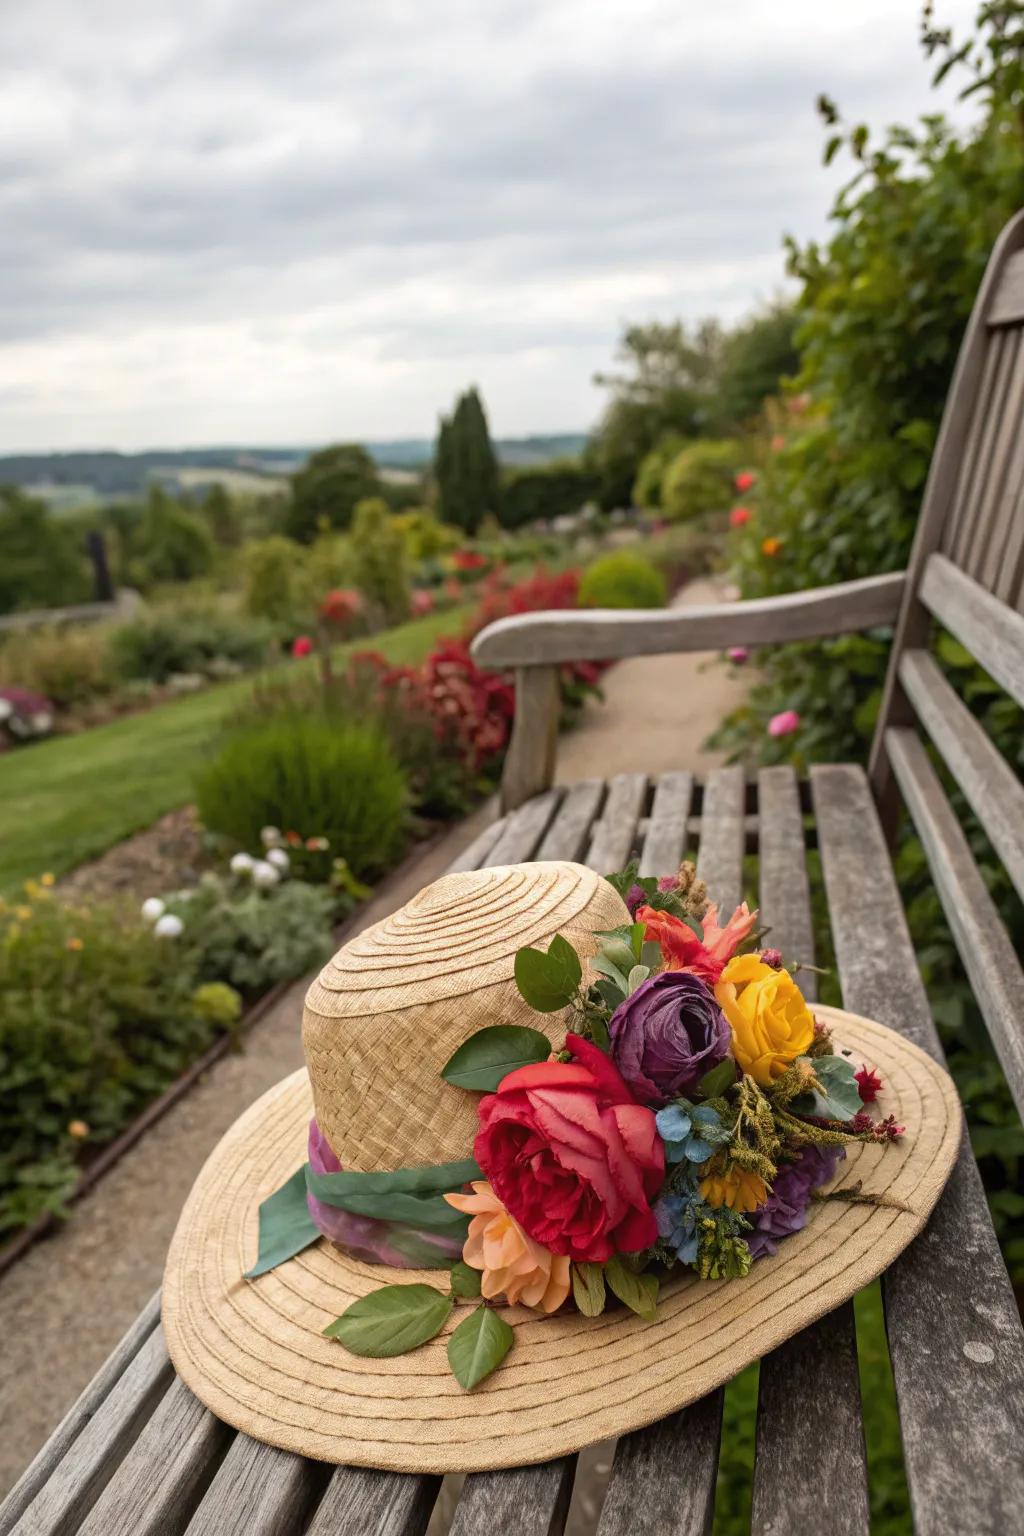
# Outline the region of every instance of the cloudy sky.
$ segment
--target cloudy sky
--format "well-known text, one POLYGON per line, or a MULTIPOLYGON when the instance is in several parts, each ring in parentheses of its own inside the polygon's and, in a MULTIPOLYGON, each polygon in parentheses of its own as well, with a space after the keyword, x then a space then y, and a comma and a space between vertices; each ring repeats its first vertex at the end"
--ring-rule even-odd
MULTIPOLYGON (((481 384, 495 430, 503 435, 586 428, 601 407, 591 374, 608 364, 624 319, 741 315, 782 288, 781 235, 818 236, 843 169, 822 170, 814 95, 826 89, 850 116, 881 126, 935 106, 918 43, 918 0, 424 0, 8 0, 0 19, 0 450, 320 441, 430 434, 438 411, 470 380, 481 384)), ((963 28, 976 0, 938 0, 939 20, 963 28)))

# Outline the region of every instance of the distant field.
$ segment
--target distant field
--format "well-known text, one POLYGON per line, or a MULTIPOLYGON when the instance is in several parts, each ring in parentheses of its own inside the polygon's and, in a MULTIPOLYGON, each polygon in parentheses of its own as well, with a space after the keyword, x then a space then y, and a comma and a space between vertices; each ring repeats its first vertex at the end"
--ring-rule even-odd
POLYGON ((161 469, 157 467, 155 474, 175 479, 183 489, 218 483, 231 494, 263 496, 276 493, 286 488, 288 482, 283 478, 240 469, 224 468, 187 468, 169 467, 161 469))
MULTIPOLYGON (((83 733, 10 752, 0 758, 0 892, 10 894, 27 879, 49 870, 59 875, 94 857, 190 799, 195 772, 223 720, 245 700, 253 686, 252 677, 225 684, 83 733)), ((371 644, 397 664, 418 662, 429 652, 440 635, 459 633, 471 609, 467 605, 403 625, 375 639, 371 644)), ((284 676, 312 663, 289 662, 274 670, 284 676)), ((338 649, 338 658, 368 646, 365 639, 338 649)))

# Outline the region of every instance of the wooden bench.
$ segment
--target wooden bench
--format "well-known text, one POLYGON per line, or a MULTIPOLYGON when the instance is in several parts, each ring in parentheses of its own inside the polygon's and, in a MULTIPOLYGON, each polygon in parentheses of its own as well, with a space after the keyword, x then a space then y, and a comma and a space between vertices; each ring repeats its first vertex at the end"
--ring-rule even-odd
MULTIPOLYGON (((993 256, 964 342, 907 572, 791 597, 664 616, 582 613, 501 620, 476 641, 480 660, 517 669, 520 706, 504 784, 507 811, 457 862, 461 869, 532 859, 577 859, 608 872, 638 853, 643 873, 665 873, 695 849, 700 872, 726 910, 742 898, 744 855, 758 855, 757 898, 779 948, 811 959, 814 943, 806 852, 820 851, 843 1003, 901 1030, 937 1058, 942 1056, 890 863, 886 835, 902 793, 925 846, 936 884, 1018 1107, 1024 1106, 1024 978, 918 730, 919 723, 961 788, 1019 891, 1024 895, 1024 789, 944 678, 927 648, 934 621, 952 632, 1019 704, 1024 702, 1024 215, 1006 229, 993 256), (632 774, 553 789, 556 668, 561 661, 805 638, 897 622, 885 699, 868 773, 854 765, 817 766, 803 785, 788 767, 764 768, 749 785, 738 767, 719 768, 701 787, 686 773, 632 774)), ((413 1536, 426 1530, 439 1479, 322 1466, 251 1441, 220 1422, 178 1381, 166 1355, 155 1297, 0 1509, 0 1536, 177 1536, 413 1536)), ((915 1527, 922 1536, 1007 1535, 1024 1530, 1024 1334, 967 1138, 930 1226, 883 1277, 886 1322, 915 1527)), ((752 1528, 765 1536, 868 1536, 868 1486, 852 1306, 847 1303, 761 1363, 752 1528)), ((723 1398, 721 1389, 680 1413, 618 1442, 598 1536, 698 1536, 711 1528, 723 1398)), ((467 1477, 454 1517, 454 1536, 548 1536, 562 1530, 576 1467, 571 1456, 548 1465, 467 1477)))

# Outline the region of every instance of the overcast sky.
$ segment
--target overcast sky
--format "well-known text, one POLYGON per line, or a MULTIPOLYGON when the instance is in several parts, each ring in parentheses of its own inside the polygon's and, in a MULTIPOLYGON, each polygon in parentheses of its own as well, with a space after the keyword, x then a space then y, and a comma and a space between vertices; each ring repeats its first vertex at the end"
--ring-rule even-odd
MULTIPOLYGON (((178 0, 5 0, 0 14, 0 450, 273 443, 430 435, 438 412, 470 380, 481 385, 495 433, 586 429, 601 406, 591 375, 609 363, 623 320, 740 315, 783 287, 782 234, 820 236, 832 192, 849 167, 822 170, 814 95, 825 89, 850 117, 881 126, 935 107, 919 45, 917 0, 178 0)), ((938 0, 938 20, 962 28, 976 10, 975 0, 938 0)))

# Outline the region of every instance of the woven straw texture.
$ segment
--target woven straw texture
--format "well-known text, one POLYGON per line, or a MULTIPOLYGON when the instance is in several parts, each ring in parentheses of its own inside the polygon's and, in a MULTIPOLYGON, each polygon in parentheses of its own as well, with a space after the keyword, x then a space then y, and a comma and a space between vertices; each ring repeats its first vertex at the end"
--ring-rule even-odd
POLYGON ((886 1206, 833 1202, 813 1205, 807 1226, 740 1280, 714 1283, 690 1277, 664 1283, 656 1321, 648 1323, 621 1309, 590 1321, 572 1313, 544 1319, 523 1308, 503 1309, 517 1337, 502 1367, 470 1395, 460 1389, 447 1369, 446 1336, 466 1312, 459 1307, 440 1338, 404 1357, 378 1361, 355 1358, 321 1332, 351 1301, 394 1279, 444 1285, 438 1272, 390 1271, 348 1259, 324 1240, 253 1283, 240 1278, 257 1253, 258 1205, 303 1162, 311 1098, 306 1072, 294 1074, 262 1097, 232 1128, 209 1158, 186 1205, 168 1256, 162 1314, 171 1357, 184 1382, 222 1419, 257 1439, 318 1459, 409 1472, 473 1471, 545 1460, 648 1424, 707 1393, 874 1279, 921 1230, 955 1161, 963 1115, 948 1075, 919 1049, 877 1023, 824 1007, 815 1007, 841 1046, 879 1069, 886 1086, 880 1107, 908 1128, 900 1144, 852 1148, 836 1179, 892 1201, 886 1206))
MULTIPOLYGON (((343 1167, 362 1172, 446 1162, 466 1156, 477 1127, 474 1098, 454 1092, 439 1076, 445 1062, 470 1035, 484 1026, 524 1021, 524 1005, 513 980, 514 953, 526 944, 545 948, 554 934, 562 934, 583 956, 596 952, 594 932, 630 921, 626 907, 607 881, 581 865, 563 862, 543 862, 446 875, 423 890, 407 905, 346 943, 308 990, 303 1023, 303 1041, 318 1123, 343 1167)), ((560 1043, 566 1030, 563 1015, 538 1016, 528 1012, 527 1022, 560 1043)))

